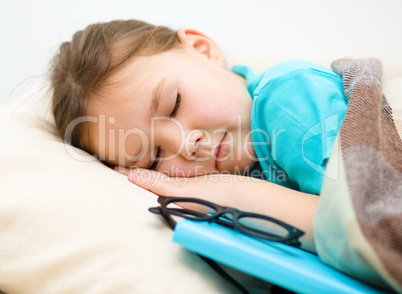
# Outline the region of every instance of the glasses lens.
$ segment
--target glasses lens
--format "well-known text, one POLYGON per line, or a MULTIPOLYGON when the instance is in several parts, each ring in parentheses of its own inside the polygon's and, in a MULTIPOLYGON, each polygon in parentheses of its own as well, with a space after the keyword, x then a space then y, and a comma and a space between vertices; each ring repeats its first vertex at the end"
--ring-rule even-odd
POLYGON ((274 222, 267 219, 260 218, 248 216, 241 216, 238 220, 241 229, 249 233, 254 234, 261 234, 269 236, 275 238, 275 237, 282 238, 288 237, 289 233, 288 229, 274 222))
POLYGON ((196 202, 177 200, 179 201, 170 202, 166 207, 169 213, 175 215, 183 217, 190 219, 203 220, 207 219, 217 211, 214 208, 205 204, 201 204, 196 202))

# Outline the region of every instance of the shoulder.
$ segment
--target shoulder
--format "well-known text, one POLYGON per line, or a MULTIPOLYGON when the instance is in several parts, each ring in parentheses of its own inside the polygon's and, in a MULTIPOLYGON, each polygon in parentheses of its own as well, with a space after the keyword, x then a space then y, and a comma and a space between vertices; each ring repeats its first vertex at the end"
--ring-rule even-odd
POLYGON ((342 86, 342 81, 340 77, 329 68, 317 63, 301 60, 290 60, 288 61, 284 61, 274 65, 269 68, 263 73, 258 86, 254 94, 257 95, 271 84, 275 83, 275 87, 283 87, 287 90, 292 90, 292 89, 300 91, 300 86, 311 84, 318 87, 325 87, 329 84, 335 84, 336 87, 342 86))
POLYGON ((288 61, 283 61, 276 64, 268 68, 264 73, 264 75, 268 75, 277 76, 284 75, 290 72, 297 70, 315 70, 321 72, 323 72, 336 75, 333 70, 329 67, 327 67, 318 63, 313 62, 304 60, 286 60, 288 61))
POLYGON ((347 105, 346 100, 344 96, 342 79, 329 68, 323 66, 309 61, 286 61, 273 66, 263 73, 260 83, 254 93, 254 98, 252 112, 252 121, 273 125, 278 125, 297 126, 297 129, 304 126, 308 128, 317 123, 323 118, 333 113, 344 112, 347 105))

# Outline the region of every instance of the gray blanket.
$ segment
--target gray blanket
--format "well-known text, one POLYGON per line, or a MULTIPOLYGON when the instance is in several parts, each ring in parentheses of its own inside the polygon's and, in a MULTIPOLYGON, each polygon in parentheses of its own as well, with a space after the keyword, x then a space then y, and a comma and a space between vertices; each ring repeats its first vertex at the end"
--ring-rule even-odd
POLYGON ((345 117, 337 139, 338 149, 330 158, 327 172, 333 175, 325 178, 319 204, 314 222, 314 227, 318 253, 323 261, 355 277, 382 287, 387 287, 402 292, 402 143, 398 130, 402 133, 402 125, 393 118, 393 110, 382 93, 382 72, 380 60, 372 59, 359 60, 344 59, 335 61, 332 65, 335 72, 343 78, 344 91, 349 103, 345 117))

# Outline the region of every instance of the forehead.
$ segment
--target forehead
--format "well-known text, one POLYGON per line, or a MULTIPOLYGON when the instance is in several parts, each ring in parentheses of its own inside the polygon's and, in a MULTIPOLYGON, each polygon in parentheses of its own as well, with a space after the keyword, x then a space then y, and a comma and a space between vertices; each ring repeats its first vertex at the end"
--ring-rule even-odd
POLYGON ((150 68, 152 65, 141 57, 128 61, 120 68, 110 74, 93 93, 90 103, 101 103, 107 105, 118 103, 121 104, 131 101, 133 95, 138 97, 146 95, 150 91, 150 87, 152 83, 152 79, 157 75, 157 70, 150 68))
POLYGON ((135 79, 141 81, 152 78, 154 74, 166 69, 166 65, 169 73, 175 70, 175 67, 170 67, 171 63, 176 63, 184 58, 188 55, 188 51, 184 48, 179 47, 168 51, 153 55, 137 56, 130 59, 117 69, 109 75, 105 83, 110 85, 114 84, 118 84, 120 86, 127 82, 133 82, 132 78, 131 78, 134 73, 136 75, 135 79))
POLYGON ((136 165, 147 166, 149 161, 150 139, 150 128, 149 124, 151 116, 150 111, 153 92, 156 82, 161 76, 155 72, 151 73, 147 70, 149 63, 146 59, 137 59, 130 62, 118 71, 109 77, 107 81, 95 92, 93 93, 88 105, 88 115, 92 118, 88 124, 88 143, 90 151, 100 156, 100 158, 112 164, 118 164, 128 166, 136 164, 136 165))

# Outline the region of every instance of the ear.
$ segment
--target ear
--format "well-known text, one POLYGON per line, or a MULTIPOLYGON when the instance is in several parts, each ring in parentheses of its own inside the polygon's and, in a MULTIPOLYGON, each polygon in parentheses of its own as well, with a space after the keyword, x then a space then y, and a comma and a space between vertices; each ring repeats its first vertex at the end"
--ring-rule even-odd
POLYGON ((178 30, 177 34, 180 41, 184 46, 188 47, 205 56, 210 60, 218 65, 223 66, 224 64, 224 59, 222 51, 218 44, 213 40, 207 36, 196 30, 184 28, 178 30))

